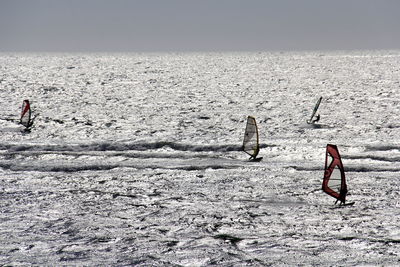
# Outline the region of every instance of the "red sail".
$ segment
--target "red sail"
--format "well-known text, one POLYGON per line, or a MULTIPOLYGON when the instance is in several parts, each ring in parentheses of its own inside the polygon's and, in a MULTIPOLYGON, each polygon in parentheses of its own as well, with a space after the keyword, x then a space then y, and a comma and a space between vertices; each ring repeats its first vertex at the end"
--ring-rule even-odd
POLYGON ((31 112, 29 100, 24 100, 23 102, 21 114, 20 123, 26 127, 29 127, 31 123, 31 112))
POLYGON ((322 190, 333 197, 345 204, 345 201, 347 192, 347 188, 344 169, 339 152, 336 145, 327 144, 326 151, 325 169, 323 181, 322 186, 322 190))

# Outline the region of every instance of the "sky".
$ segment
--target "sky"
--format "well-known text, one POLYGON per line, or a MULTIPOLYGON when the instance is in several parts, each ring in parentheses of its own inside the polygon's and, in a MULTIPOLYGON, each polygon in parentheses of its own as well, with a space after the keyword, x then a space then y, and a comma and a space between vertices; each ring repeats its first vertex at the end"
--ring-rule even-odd
POLYGON ((0 0, 0 51, 5 52, 158 52, 171 51, 288 51, 312 50, 400 49, 400 0, 205 0, 0 0))

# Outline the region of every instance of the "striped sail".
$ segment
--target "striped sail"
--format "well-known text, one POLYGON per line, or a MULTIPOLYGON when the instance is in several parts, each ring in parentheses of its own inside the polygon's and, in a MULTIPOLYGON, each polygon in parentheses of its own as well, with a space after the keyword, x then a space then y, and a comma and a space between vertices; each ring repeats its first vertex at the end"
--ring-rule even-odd
POLYGON ((24 100, 22 106, 20 121, 20 123, 26 127, 30 127, 31 125, 31 112, 29 100, 24 100))

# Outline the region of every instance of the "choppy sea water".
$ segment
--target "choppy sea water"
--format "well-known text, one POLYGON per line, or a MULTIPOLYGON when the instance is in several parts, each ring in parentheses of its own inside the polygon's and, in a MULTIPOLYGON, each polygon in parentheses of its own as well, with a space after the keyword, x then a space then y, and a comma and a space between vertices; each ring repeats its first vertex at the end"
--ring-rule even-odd
POLYGON ((135 265, 228 266, 347 265, 400 265, 400 202, 399 198, 400 150, 400 88, 400 50, 336 52, 249 53, 85 54, 0 54, 0 244, 0 265, 135 265), (327 143, 337 144, 342 157, 348 182, 348 201, 355 201, 354 206, 340 207, 334 205, 335 200, 320 191, 327 143), (248 156, 240 151, 247 115, 257 118, 260 134, 262 162, 247 162, 248 156), (21 126, 9 120, 18 119, 22 99, 30 99, 36 119, 31 133, 22 132, 21 126), (323 97, 319 112, 322 120, 313 127, 305 124, 319 96, 323 97))

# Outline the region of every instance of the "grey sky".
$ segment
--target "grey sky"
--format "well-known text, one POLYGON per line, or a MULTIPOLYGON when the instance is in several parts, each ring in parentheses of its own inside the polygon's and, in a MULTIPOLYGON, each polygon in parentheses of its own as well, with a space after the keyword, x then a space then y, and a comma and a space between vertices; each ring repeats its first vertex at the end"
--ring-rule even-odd
POLYGON ((400 0, 215 0, 0 0, 0 51, 159 51, 233 51, 306 50, 356 49, 400 49, 400 0))

